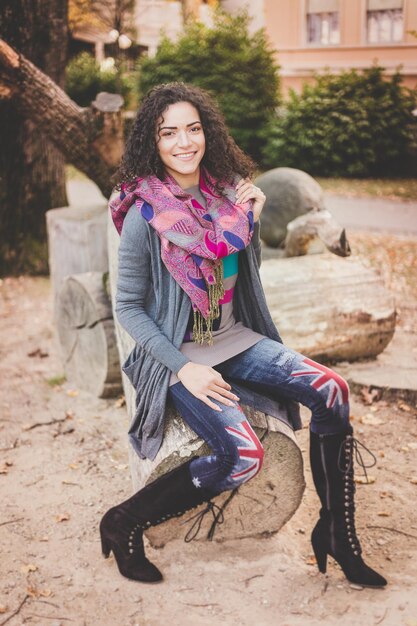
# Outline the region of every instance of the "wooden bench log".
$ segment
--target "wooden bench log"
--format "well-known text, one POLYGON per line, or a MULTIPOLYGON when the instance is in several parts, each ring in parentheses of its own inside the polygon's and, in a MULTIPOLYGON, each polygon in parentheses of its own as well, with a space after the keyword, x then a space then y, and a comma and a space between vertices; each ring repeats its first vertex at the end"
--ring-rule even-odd
MULTIPOLYGON (((276 533, 297 510, 305 487, 302 456, 293 431, 281 421, 242 405, 244 412, 263 442, 265 453, 264 466, 259 474, 234 492, 226 492, 215 499, 217 504, 224 507, 226 523, 217 527, 214 538, 220 541, 242 537, 266 535, 276 533)), ((195 454, 208 454, 208 448, 185 423, 172 406, 167 409, 164 441, 154 461, 140 459, 129 445, 129 460, 134 492, 195 454)), ((146 534, 152 544, 159 547, 173 538, 184 536, 189 526, 182 526, 183 521, 198 511, 198 509, 179 519, 173 519, 156 528, 147 530, 146 534)), ((110 287, 113 305, 116 291, 118 235, 109 219, 109 239, 110 287)), ((116 321, 115 325, 120 361, 124 362, 133 346, 133 341, 116 321)), ((123 378, 129 421, 134 414, 135 404, 135 391, 124 374, 123 378)), ((199 537, 203 539, 211 523, 207 514, 199 537)))
POLYGON ((298 257, 270 259, 262 262, 261 276, 271 314, 285 343, 294 349, 316 360, 327 361, 355 360, 374 357, 383 351, 394 335, 396 317, 394 299, 385 287, 382 278, 372 269, 366 267, 360 258, 340 258, 329 253, 298 257))
POLYGON ((108 272, 107 235, 107 210, 105 205, 96 205, 88 208, 82 207, 67 207, 49 210, 46 214, 48 239, 49 266, 55 318, 56 320, 56 306, 58 294, 64 280, 68 276, 93 271, 108 272))
POLYGON ((64 281, 57 297, 56 324, 66 378, 80 388, 102 398, 111 397, 121 393, 122 389, 119 356, 117 348, 111 302, 106 290, 105 280, 107 275, 100 272, 89 272, 67 277, 64 281))

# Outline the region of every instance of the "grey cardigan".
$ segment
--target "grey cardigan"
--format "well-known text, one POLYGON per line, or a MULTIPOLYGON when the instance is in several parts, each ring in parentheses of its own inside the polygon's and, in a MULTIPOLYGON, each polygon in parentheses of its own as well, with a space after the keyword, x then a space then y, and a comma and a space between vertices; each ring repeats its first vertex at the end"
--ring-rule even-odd
MULTIPOLYGON (((134 204, 125 217, 120 243, 116 306, 117 319, 137 343, 122 368, 136 390, 136 411, 128 432, 132 446, 140 458, 154 459, 162 443, 168 388, 171 371, 176 374, 190 360, 179 351, 185 333, 191 309, 191 300, 173 278, 161 260, 159 236, 143 217, 134 204)), ((250 245, 239 253, 238 279, 235 287, 233 305, 235 318, 246 326, 278 342, 282 342, 268 310, 259 273, 261 261, 261 249, 258 221, 250 245)), ((301 428, 298 404, 291 401, 280 402, 277 397, 257 392, 234 382, 234 386, 242 402, 283 420, 283 403, 287 409, 287 423, 294 429, 301 428)))

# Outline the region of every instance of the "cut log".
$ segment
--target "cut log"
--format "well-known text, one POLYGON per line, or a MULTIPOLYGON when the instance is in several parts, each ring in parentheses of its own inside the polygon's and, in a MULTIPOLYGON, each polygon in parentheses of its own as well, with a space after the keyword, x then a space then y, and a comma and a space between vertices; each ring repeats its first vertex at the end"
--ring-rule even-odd
MULTIPOLYGON (((283 422, 242 404, 242 409, 262 440, 265 450, 265 460, 261 472, 234 492, 226 492, 214 499, 217 504, 224 507, 225 523, 217 527, 214 539, 222 540, 265 535, 276 533, 297 510, 305 487, 302 456, 293 431, 283 422)), ((163 443, 154 461, 140 459, 129 445, 129 460, 134 492, 194 455, 208 454, 208 448, 185 423, 173 407, 168 406, 166 416, 166 426, 163 443)), ((160 547, 170 540, 184 535, 188 531, 181 524, 190 516, 186 514, 183 518, 170 520, 160 526, 147 530, 146 535, 154 546, 160 547)), ((114 306, 117 271, 117 252, 119 237, 110 219, 109 234, 110 289, 114 306)), ((125 361, 134 344, 132 340, 115 320, 116 335, 121 364, 125 361)), ((135 391, 124 374, 123 381, 129 420, 133 417, 135 409, 135 391)), ((200 537, 204 538, 211 522, 206 514, 200 537)), ((189 515, 194 515, 198 508, 189 515)))
POLYGON ((261 264, 261 277, 271 315, 285 343, 294 349, 314 359, 321 361, 353 361, 358 359, 374 357, 384 350, 394 335, 396 314, 394 301, 377 272, 365 266, 360 259, 342 258, 326 253, 310 256, 270 259, 261 264))
POLYGON ((48 246, 50 275, 54 306, 56 312, 56 303, 58 294, 65 278, 72 275, 95 271, 104 273, 108 271, 107 236, 107 209, 102 204, 88 208, 68 207, 49 210, 46 215, 47 220, 48 246))
POLYGON ((107 294, 105 282, 106 275, 101 272, 90 272, 67 277, 64 281, 57 299, 57 329, 66 378, 80 388, 102 398, 115 396, 122 391, 119 356, 117 349, 111 303, 107 294))
MULTIPOLYGON (((305 486, 302 455, 293 431, 283 422, 243 404, 240 406, 262 442, 265 453, 262 469, 256 476, 233 491, 226 491, 215 498, 214 502, 222 509, 225 523, 216 526, 214 540, 221 541, 249 537, 258 537, 276 534, 294 514, 300 505, 305 486)), ((167 413, 167 427, 163 445, 150 474, 144 482, 148 468, 142 467, 142 461, 131 456, 131 466, 134 488, 135 490, 152 481, 193 455, 206 455, 212 452, 183 421, 176 411, 171 406, 167 413)), ((180 518, 175 518, 164 524, 146 531, 147 536, 153 546, 161 547, 171 540, 184 537, 193 522, 186 522, 206 506, 205 504, 180 518)), ((205 515, 198 538, 203 541, 207 536, 213 522, 212 515, 205 515)))

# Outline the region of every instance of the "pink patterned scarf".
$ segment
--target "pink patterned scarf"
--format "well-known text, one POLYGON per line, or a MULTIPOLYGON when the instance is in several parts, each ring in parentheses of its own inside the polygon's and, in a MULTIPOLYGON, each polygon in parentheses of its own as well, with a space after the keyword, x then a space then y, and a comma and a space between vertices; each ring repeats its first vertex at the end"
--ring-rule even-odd
POLYGON ((157 232, 161 242, 161 258, 173 277, 190 297, 194 313, 193 342, 212 345, 212 322, 220 315, 219 302, 224 294, 221 258, 247 247, 251 240, 254 227, 252 205, 252 201, 240 205, 235 203, 235 189, 233 185, 223 183, 223 192, 221 196, 215 188, 215 182, 205 169, 201 168, 199 187, 208 204, 205 209, 177 184, 174 178, 169 175, 162 181, 155 176, 138 178, 131 183, 123 184, 121 194, 110 201, 111 215, 117 230, 121 233, 125 216, 132 205, 136 204, 142 215, 157 232))

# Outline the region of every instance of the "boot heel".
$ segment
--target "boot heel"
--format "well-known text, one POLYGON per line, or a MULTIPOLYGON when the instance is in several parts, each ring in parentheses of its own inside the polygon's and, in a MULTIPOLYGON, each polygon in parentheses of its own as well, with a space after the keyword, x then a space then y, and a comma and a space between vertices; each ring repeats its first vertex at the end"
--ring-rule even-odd
POLYGON ((101 541, 102 553, 105 558, 108 558, 110 554, 111 550, 111 546, 103 536, 102 534, 101 536, 101 541))
POLYGON ((327 567, 327 550, 316 540, 312 537, 312 545, 318 568, 321 573, 326 573, 327 567))

